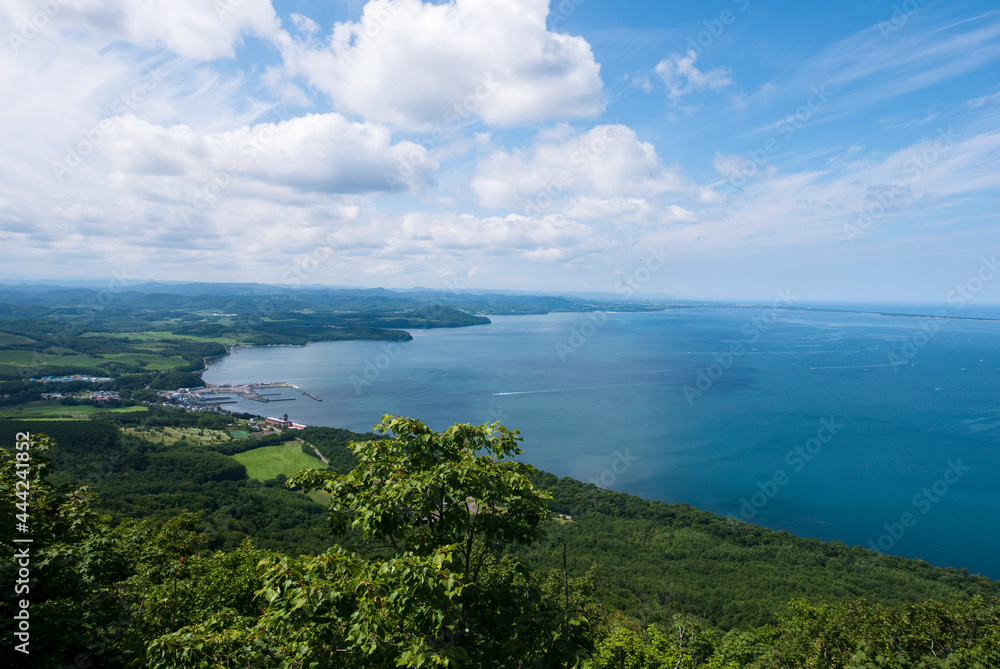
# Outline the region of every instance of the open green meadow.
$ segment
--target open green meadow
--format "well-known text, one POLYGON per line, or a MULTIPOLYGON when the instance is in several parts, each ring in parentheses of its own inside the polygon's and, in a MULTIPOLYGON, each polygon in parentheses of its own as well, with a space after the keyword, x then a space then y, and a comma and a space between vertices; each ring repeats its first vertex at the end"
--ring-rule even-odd
POLYGON ((320 461, 303 453, 299 442, 292 441, 282 445, 263 447, 232 456, 246 467, 247 472, 250 477, 260 481, 274 478, 280 473, 290 476, 304 469, 324 467, 320 461))
POLYGON ((21 336, 8 333, 0 332, 0 346, 8 346, 20 344, 29 344, 34 342, 34 340, 21 336))
POLYGON ((148 411, 148 407, 144 406, 120 407, 112 408, 88 405, 62 405, 54 401, 37 401, 14 407, 0 408, 0 418, 12 419, 51 418, 66 418, 70 419, 87 418, 97 414, 108 413, 124 413, 148 411))
POLYGON ((155 427, 130 427, 123 430, 128 433, 136 434, 149 441, 163 445, 172 445, 182 440, 190 444, 197 444, 204 445, 231 441, 230 435, 226 431, 189 427, 159 426, 155 427))
POLYGON ((151 342, 172 340, 177 341, 212 342, 226 344, 231 344, 235 343, 232 338, 224 337, 207 337, 183 334, 178 334, 167 331, 151 331, 119 333, 89 332, 82 336, 95 337, 109 337, 134 341, 146 341, 151 342))
POLYGON ((23 350, 0 350, 0 365, 8 365, 20 367, 53 366, 65 367, 67 366, 93 368, 108 362, 119 362, 129 364, 140 364, 150 370, 161 371, 172 370, 189 364, 183 357, 176 355, 163 355, 154 351, 144 352, 106 353, 95 356, 83 354, 53 355, 23 350))
POLYGON ((0 350, 0 364, 19 366, 68 366, 93 367, 108 361, 103 358, 82 354, 60 355, 52 355, 24 350, 0 350))
POLYGON ((183 357, 175 355, 173 356, 165 356, 150 352, 150 354, 140 353, 112 353, 102 354, 102 358, 106 360, 131 364, 138 364, 149 370, 164 371, 173 369, 187 365, 188 363, 183 357))

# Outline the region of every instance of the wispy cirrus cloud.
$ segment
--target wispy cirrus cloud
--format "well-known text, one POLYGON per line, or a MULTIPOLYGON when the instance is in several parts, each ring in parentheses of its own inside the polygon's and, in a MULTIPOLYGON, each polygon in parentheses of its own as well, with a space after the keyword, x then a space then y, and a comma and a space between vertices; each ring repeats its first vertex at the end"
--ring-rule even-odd
MULTIPOLYGON (((899 108, 886 106, 887 102, 925 90, 994 65, 1000 60, 1000 13, 992 12, 959 22, 948 21, 946 9, 934 10, 929 7, 912 16, 906 25, 885 38, 876 24, 831 44, 806 59, 783 81, 777 82, 777 93, 771 88, 772 103, 765 109, 786 106, 791 113, 812 88, 822 86, 828 87, 832 98, 822 112, 809 119, 808 125, 826 124, 867 115, 872 110, 887 110, 877 118, 885 118, 887 126, 898 125, 899 108)), ((942 99, 935 102, 936 109, 922 108, 909 116, 919 118, 940 114, 940 107, 954 105, 965 101, 942 99)), ((756 128, 756 132, 770 132, 781 119, 756 128)), ((983 96, 980 106, 989 99, 983 96)), ((864 126, 859 126, 858 131, 865 132, 864 126)), ((915 129, 920 123, 911 123, 915 129)))
MULTIPOLYGON (((1000 130, 964 136, 945 129, 929 132, 919 141, 888 154, 855 151, 850 146, 822 170, 787 172, 772 170, 753 181, 721 207, 703 211, 697 224, 676 227, 656 237, 659 241, 671 243, 686 252, 747 251, 752 249, 814 246, 845 247, 852 237, 844 232, 867 213, 875 219, 855 232, 858 237, 874 236, 874 243, 882 243, 898 226, 941 215, 941 208, 990 196, 1000 189, 1000 130)), ((720 160, 719 169, 724 174, 728 163, 720 160)), ((943 228, 938 234, 950 233, 943 228)))

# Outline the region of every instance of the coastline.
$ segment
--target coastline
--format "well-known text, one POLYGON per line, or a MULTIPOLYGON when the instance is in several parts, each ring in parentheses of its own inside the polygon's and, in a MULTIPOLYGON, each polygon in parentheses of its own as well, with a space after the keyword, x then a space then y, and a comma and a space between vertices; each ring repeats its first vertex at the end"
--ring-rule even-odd
POLYGON ((221 359, 229 356, 235 351, 239 350, 259 348, 286 347, 293 348, 303 348, 315 342, 310 341, 303 344, 263 344, 259 345, 249 344, 238 344, 230 347, 226 347, 226 354, 207 356, 203 356, 203 363, 205 363, 207 369, 207 362, 213 360, 221 359))

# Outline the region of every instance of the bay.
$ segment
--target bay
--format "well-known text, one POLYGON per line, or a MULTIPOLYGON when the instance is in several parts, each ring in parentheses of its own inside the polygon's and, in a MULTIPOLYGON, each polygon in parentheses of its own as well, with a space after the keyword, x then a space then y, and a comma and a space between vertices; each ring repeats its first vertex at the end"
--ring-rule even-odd
POLYGON ((331 342, 307 346, 245 349, 213 362, 203 376, 210 384, 288 381, 323 398, 319 403, 287 388, 270 405, 243 400, 227 407, 271 416, 286 413, 297 422, 367 431, 387 412, 417 418, 438 430, 457 422, 501 422, 522 432, 525 460, 545 470, 647 498, 677 502, 803 536, 864 546, 1000 579, 1000 535, 998 531, 1000 447, 1000 321, 911 318, 870 313, 698 307, 655 313, 563 313, 540 316, 493 316, 491 325, 449 330, 414 331, 411 343, 331 342))

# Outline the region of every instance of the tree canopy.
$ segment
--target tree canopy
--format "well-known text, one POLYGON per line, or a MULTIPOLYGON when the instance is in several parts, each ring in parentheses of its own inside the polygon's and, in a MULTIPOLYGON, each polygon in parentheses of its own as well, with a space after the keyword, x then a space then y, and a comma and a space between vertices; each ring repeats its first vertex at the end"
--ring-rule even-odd
MULTIPOLYGON (((725 565, 730 578, 715 572, 691 573, 691 598, 710 598, 708 587, 740 598, 765 585, 729 583, 732 577, 783 565, 791 580, 786 548, 793 545, 807 552, 814 543, 827 552, 826 574, 839 574, 842 548, 726 524, 696 510, 643 501, 543 475, 519 460, 519 434, 498 424, 459 424, 437 433, 416 420, 385 415, 375 434, 352 445, 351 471, 307 470, 287 479, 287 485, 326 498, 333 535, 322 553, 296 556, 249 539, 216 551, 218 528, 211 509, 136 517, 98 515, 93 492, 53 473, 49 456, 61 450, 43 434, 12 452, 0 448, 0 522, 14 527, 26 485, 30 489, 31 571, 24 596, 31 599, 31 665, 40 667, 269 668, 466 667, 472 669, 579 667, 583 669, 781 669, 788 666, 827 669, 992 668, 1000 665, 1000 599, 990 594, 993 582, 931 569, 946 579, 925 584, 914 575, 928 570, 915 562, 884 559, 877 574, 910 579, 896 582, 896 601, 794 599, 768 624, 721 628, 646 580, 622 584, 613 552, 587 551, 587 543, 630 551, 631 562, 657 563, 637 548, 647 543, 693 569, 707 560, 681 557, 677 551, 729 551, 707 561, 725 565), (956 596, 937 599, 916 595, 931 585, 956 596), (632 586, 638 608, 623 606, 620 596, 632 586), (574 520, 549 518, 552 508, 574 511, 574 520), (568 547, 587 570, 569 567, 568 547), (780 555, 768 557, 772 542, 780 555)), ((180 472, 190 485, 226 489, 243 484, 223 454, 180 446, 160 452, 149 444, 130 454, 129 470, 149 487, 180 472)), ((65 466, 87 471, 96 459, 113 456, 123 444, 105 424, 87 432, 79 422, 59 433, 67 442, 86 434, 93 452, 78 444, 58 456, 65 466)), ((1 544, 0 587, 11 593, 19 576, 11 544, 1 544)), ((322 510, 304 495, 272 486, 253 490, 296 497, 322 510)), ((813 591, 837 592, 838 583, 816 580, 813 591)), ((6 638, 13 638, 15 618, 0 620, 6 638)), ((267 497, 257 506, 270 508, 279 497, 267 497)), ((345 435, 329 434, 328 449, 345 435)), ((634 569, 621 578, 639 578, 644 573, 634 569)), ((239 513, 256 513, 252 504, 239 513)))

